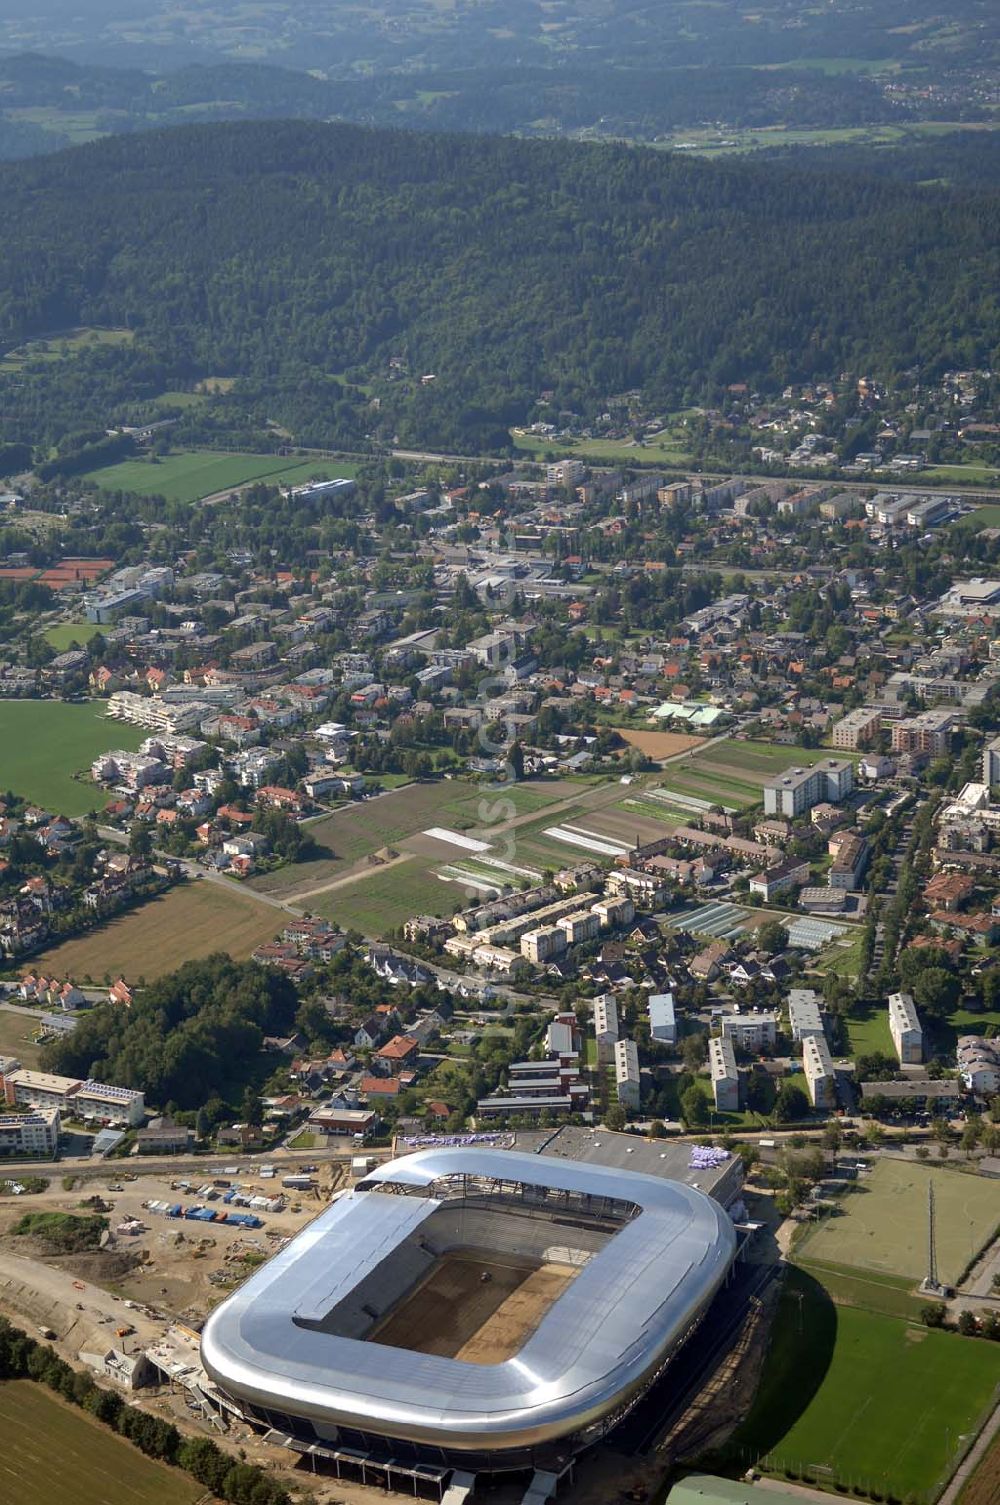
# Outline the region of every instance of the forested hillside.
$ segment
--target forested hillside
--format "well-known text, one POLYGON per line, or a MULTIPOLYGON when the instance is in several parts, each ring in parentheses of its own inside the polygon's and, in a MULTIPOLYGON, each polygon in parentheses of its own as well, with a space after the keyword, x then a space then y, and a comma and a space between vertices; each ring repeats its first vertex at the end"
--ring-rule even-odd
MULTIPOLYGON (((137 333, 133 346, 98 357, 112 395, 115 375, 152 362, 163 381, 214 373, 241 377, 248 407, 266 394, 273 418, 335 443, 339 419, 331 396, 314 397, 333 372, 393 380, 369 425, 390 425, 403 441, 461 446, 500 444, 507 425, 525 417, 542 388, 568 407, 591 408, 609 394, 640 386, 664 405, 705 399, 736 380, 772 391, 786 382, 853 370, 888 376, 902 370, 996 365, 1000 358, 1000 199, 995 196, 729 163, 712 164, 620 147, 417 134, 285 122, 206 126, 110 140, 0 170, 5 252, 0 268, 0 340, 82 325, 126 325, 137 333)), ((24 377, 0 377, 5 439, 32 439, 24 377)))

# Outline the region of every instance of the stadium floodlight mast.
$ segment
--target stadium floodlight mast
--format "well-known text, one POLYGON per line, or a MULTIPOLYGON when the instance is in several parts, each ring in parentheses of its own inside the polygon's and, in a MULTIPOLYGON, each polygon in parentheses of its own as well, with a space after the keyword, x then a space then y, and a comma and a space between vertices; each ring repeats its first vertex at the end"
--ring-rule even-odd
POLYGON ((945 1289, 939 1279, 938 1273, 936 1239, 935 1206, 933 1178, 928 1183, 927 1272, 920 1288, 924 1294, 945 1295, 945 1289))

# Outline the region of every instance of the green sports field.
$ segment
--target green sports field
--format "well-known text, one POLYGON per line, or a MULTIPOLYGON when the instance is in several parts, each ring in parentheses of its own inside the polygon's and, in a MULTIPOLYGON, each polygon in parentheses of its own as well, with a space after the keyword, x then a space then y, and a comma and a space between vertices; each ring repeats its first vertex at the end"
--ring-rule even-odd
POLYGON ((112 748, 136 749, 148 734, 144 729, 106 719, 104 702, 73 704, 53 701, 13 700, 0 701, 0 779, 1 786, 54 812, 76 817, 103 806, 107 795, 89 779, 89 766, 97 755, 112 748), (73 774, 83 774, 84 778, 74 779, 73 774))
POLYGON ((952 1169, 884 1158, 843 1197, 840 1211, 811 1230, 796 1248, 801 1261, 846 1266, 919 1280, 926 1272, 928 1185, 933 1181, 936 1209, 937 1256, 941 1279, 953 1285, 969 1263, 1000 1228, 1000 1182, 952 1169))
POLYGON ((732 1439, 726 1461, 743 1467, 756 1462, 775 1472, 788 1470, 828 1487, 839 1485, 924 1502, 933 1499, 966 1435, 975 1430, 994 1402, 1000 1370, 994 1345, 846 1305, 834 1305, 827 1291, 809 1272, 791 1268, 786 1279, 757 1396, 747 1419, 732 1439))
POLYGON ((44 630, 43 637, 59 654, 68 650, 74 642, 84 647, 96 630, 95 625, 85 622, 59 623, 44 630))
POLYGON ((272 483, 302 484, 316 476, 352 478, 356 473, 356 465, 317 457, 307 460, 293 460, 286 456, 192 450, 169 455, 155 462, 151 459, 128 460, 88 472, 84 478, 103 488, 163 497, 168 501, 190 503, 255 480, 265 480, 272 483))
POLYGON ((60 1403, 37 1384, 18 1380, 0 1384, 0 1478, 5 1498, 23 1505, 106 1505, 113 1500, 118 1505, 188 1505, 204 1496, 204 1490, 187 1474, 147 1458, 134 1447, 75 1408, 60 1403))

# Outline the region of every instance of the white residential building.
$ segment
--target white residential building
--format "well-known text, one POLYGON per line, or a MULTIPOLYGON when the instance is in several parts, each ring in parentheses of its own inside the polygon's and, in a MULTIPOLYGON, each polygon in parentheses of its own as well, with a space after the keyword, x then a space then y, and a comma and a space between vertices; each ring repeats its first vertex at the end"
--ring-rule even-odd
POLYGON ((578 1059, 576 1018, 573 1014, 561 1014, 555 1016, 548 1024, 545 1037, 545 1051, 548 1056, 557 1057, 565 1064, 578 1059))
POLYGON ((803 1065, 810 1100, 815 1108, 828 1109, 836 1106, 836 1079, 831 1055, 824 1035, 809 1034, 803 1038, 803 1065))
POLYGON ((738 1070, 732 1041, 726 1038, 712 1037, 709 1041, 709 1064, 715 1110, 722 1112, 738 1111, 740 1104, 740 1090, 738 1070))
POLYGON ((19 1069, 4 1075, 3 1082, 5 1101, 12 1107, 38 1109, 56 1109, 65 1116, 81 1119, 96 1119, 107 1123, 136 1125, 142 1122, 144 1115, 144 1096, 142 1092, 89 1080, 84 1081, 50 1073, 19 1069))
POLYGON ((957 1042, 956 1053, 959 1072, 965 1087, 979 1097, 993 1097, 1000 1089, 1000 1051, 994 1042, 974 1035, 960 1037, 957 1042))
POLYGON ((807 1034, 823 1034, 824 1032, 818 996, 814 990, 805 988, 792 988, 789 994, 789 1020, 791 1036, 794 1042, 801 1043, 807 1034))
POLYGON ((122 750, 112 750, 98 756, 91 765, 91 773, 95 781, 123 787, 137 792, 145 787, 170 783, 172 773, 166 763, 156 756, 122 750))
POLYGON ((893 993, 888 997, 889 1026, 894 1048, 901 1064, 920 1064, 923 1060, 923 1041, 922 1028, 912 995, 905 993, 893 993))
POLYGON ((556 925, 528 931, 520 937, 521 954, 529 961, 537 965, 544 963, 567 949, 566 933, 556 925))
POLYGON ((772 1011, 760 1011, 745 1015, 741 1014, 726 1015, 721 1022, 722 1037, 731 1042, 734 1048, 738 1048, 751 1052, 775 1047, 777 1032, 777 1015, 772 1011))
POLYGON ((997 737, 986 745, 983 752, 982 773, 982 782, 989 787, 1000 783, 1000 737, 997 737))
POLYGON ((42 1108, 22 1113, 10 1113, 0 1114, 0 1157, 14 1159, 24 1156, 51 1156, 56 1153, 60 1128, 60 1114, 58 1108, 42 1108))
POLYGON ((200 722, 210 709, 205 700, 200 699, 181 704, 168 703, 158 697, 148 697, 129 691, 122 690, 114 693, 108 701, 107 715, 111 718, 148 728, 153 731, 172 736, 182 733, 200 722))
POLYGON ((614 1046, 614 1062, 618 1102, 627 1111, 637 1111, 640 1104, 640 1071, 636 1043, 630 1039, 619 1039, 614 1046))
POLYGON ((677 1039, 677 1029, 673 993, 667 992, 650 996, 648 1002, 648 1014, 651 1038, 665 1044, 675 1044, 677 1039))
POLYGON ((612 994, 601 994, 594 998, 593 1026, 597 1047, 598 1064, 603 1065, 612 1064, 614 1057, 614 1047, 619 1037, 619 1025, 616 1001, 612 994))
POLYGON ((790 818, 801 815, 820 802, 840 803, 854 787, 853 766, 852 761, 828 758, 806 768, 792 768, 768 778, 763 787, 765 816, 781 815, 790 818))

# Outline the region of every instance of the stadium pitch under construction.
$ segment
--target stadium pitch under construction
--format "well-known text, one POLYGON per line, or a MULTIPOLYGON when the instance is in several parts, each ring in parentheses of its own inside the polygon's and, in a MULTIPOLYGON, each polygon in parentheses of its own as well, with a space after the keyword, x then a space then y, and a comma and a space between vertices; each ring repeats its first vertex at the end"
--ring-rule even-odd
POLYGON ((226 1407, 322 1464, 367 1466, 458 1502, 480 1475, 523 1470, 534 1480, 525 1497, 543 1499, 574 1458, 622 1422, 678 1354, 723 1285, 735 1257, 737 1238, 732 1219, 720 1203, 693 1184, 544 1153, 528 1154, 478 1147, 426 1149, 381 1166, 343 1195, 211 1314, 202 1336, 202 1361, 226 1407))

